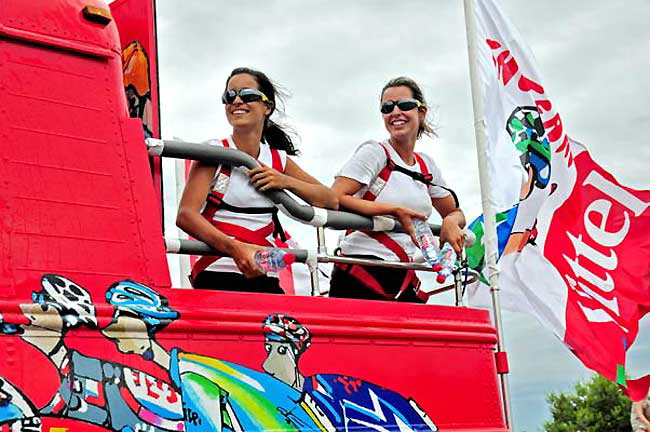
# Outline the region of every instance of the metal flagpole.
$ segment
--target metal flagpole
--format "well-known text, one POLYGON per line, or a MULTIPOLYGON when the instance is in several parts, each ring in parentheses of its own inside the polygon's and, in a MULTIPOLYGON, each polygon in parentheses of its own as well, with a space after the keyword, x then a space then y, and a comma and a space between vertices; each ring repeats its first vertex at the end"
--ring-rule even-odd
POLYGON ((464 6, 472 98, 473 105, 475 134, 484 221, 484 236, 485 256, 491 290, 494 320, 497 333, 497 369, 500 369, 501 391, 506 423, 510 430, 513 430, 512 414, 508 381, 506 374, 503 370, 507 364, 505 356, 505 351, 499 294, 497 258, 498 254, 495 213, 491 200, 491 187, 487 159, 487 140, 486 123, 484 117, 484 105, 480 86, 477 60, 478 52, 477 39, 476 6, 475 0, 464 0, 464 6))

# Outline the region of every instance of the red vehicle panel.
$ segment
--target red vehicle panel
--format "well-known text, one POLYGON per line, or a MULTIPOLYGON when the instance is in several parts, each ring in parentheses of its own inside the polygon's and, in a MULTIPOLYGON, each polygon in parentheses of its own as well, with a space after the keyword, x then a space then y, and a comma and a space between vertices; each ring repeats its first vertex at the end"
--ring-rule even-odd
POLYGON ((496 336, 487 312, 474 309, 321 298, 195 291, 170 288, 157 196, 151 179, 141 120, 129 118, 124 90, 120 44, 115 24, 82 12, 87 4, 109 11, 101 1, 5 0, 0 6, 0 127, 3 143, 0 161, 0 338, 4 355, 0 357, 0 430, 51 431, 155 431, 324 430, 505 431, 494 356, 496 336))

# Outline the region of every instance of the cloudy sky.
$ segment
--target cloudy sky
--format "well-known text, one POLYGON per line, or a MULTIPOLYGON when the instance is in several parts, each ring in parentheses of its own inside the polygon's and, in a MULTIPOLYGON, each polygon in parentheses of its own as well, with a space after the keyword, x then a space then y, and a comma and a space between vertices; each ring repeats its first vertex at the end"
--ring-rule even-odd
MULTIPOLYGON (((360 142, 385 137, 378 106, 379 90, 388 79, 401 75, 411 76, 422 85, 438 126, 439 139, 421 141, 419 149, 432 155, 455 190, 469 219, 481 212, 472 116, 462 1, 440 0, 395 1, 379 0, 270 0, 227 2, 157 0, 158 18, 162 129, 164 138, 179 137, 191 142, 226 136, 230 131, 219 99, 227 76, 235 66, 248 66, 261 69, 290 92, 285 119, 300 135, 300 165, 326 184, 360 142)), ((646 142, 650 125, 648 74, 650 67, 650 0, 587 0, 528 2, 501 0, 505 11, 525 36, 537 59, 543 82, 571 137, 586 144, 596 159, 627 186, 650 189, 648 173, 650 146, 646 142)), ((538 431, 548 415, 544 396, 550 391, 565 391, 590 374, 554 337, 525 315, 505 313, 506 340, 511 362, 511 383, 516 431, 538 431)), ((632 374, 650 370, 645 362, 650 352, 650 326, 645 325, 630 357, 632 374)), ((290 230, 302 237, 306 246, 314 245, 312 230, 290 224, 290 230)), ((337 234, 329 236, 331 247, 337 234)))

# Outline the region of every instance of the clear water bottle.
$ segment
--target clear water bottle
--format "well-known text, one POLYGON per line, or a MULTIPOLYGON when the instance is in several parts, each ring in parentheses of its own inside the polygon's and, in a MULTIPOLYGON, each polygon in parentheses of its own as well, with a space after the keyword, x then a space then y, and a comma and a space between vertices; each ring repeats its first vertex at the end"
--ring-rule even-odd
POLYGON ((442 248, 440 252, 440 260, 441 270, 437 272, 436 281, 439 283, 443 283, 451 273, 454 269, 455 263, 457 258, 457 254, 453 248, 449 243, 445 243, 442 248))
POLYGON ((414 218, 413 220, 416 238, 419 246, 425 259, 432 269, 437 272, 443 269, 440 263, 440 257, 441 259, 440 251, 437 245, 437 241, 430 228, 427 222, 423 220, 414 218))
POLYGON ((289 252, 276 248, 267 248, 265 249, 256 251, 254 258, 259 270, 268 275, 271 274, 276 275, 279 271, 295 262, 295 255, 289 252))

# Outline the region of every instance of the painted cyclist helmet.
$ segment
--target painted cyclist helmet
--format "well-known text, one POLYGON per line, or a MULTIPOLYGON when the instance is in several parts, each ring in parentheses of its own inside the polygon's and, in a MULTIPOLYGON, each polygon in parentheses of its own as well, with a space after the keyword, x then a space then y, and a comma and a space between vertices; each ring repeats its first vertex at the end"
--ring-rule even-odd
POLYGON ((149 333, 154 333, 160 330, 179 317, 179 313, 169 307, 167 299, 150 288, 140 283, 129 280, 124 280, 115 283, 109 287, 106 293, 106 298, 107 302, 116 308, 116 316, 120 313, 126 312, 136 316, 144 321, 147 325, 149 333))
POLYGON ((269 314, 263 322, 263 329, 268 340, 280 342, 290 343, 294 350, 297 356, 303 353, 310 346, 311 340, 311 334, 307 328, 294 318, 281 314, 269 314))
POLYGON ((76 328, 83 324, 95 329, 98 324, 96 319, 95 308, 90 295, 87 291, 74 282, 64 277, 53 274, 44 274, 41 279, 41 290, 32 292, 32 301, 37 304, 50 306, 55 309, 60 313, 64 323, 65 328, 76 328))
POLYGON ((517 149, 521 154, 522 163, 525 167, 531 166, 534 173, 536 186, 543 189, 548 185, 550 179, 551 167, 551 153, 548 139, 545 135, 545 131, 541 117, 536 107, 530 106, 523 106, 515 109, 508 119, 506 129, 517 149))

